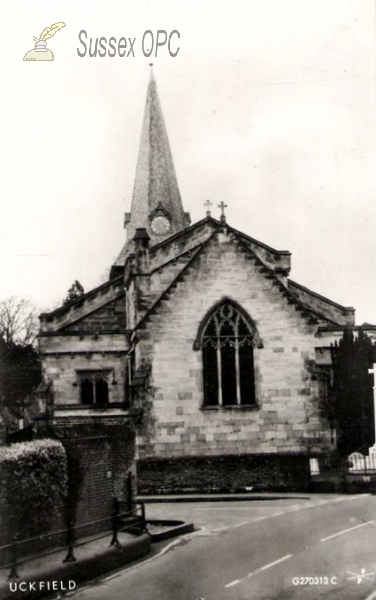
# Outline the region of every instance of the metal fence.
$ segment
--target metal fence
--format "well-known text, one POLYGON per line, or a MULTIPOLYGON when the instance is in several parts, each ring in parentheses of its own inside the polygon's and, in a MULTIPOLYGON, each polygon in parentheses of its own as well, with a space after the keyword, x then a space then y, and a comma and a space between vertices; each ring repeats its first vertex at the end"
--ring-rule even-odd
POLYGON ((335 474, 344 476, 349 475, 376 475, 376 454, 364 455, 358 452, 354 452, 346 459, 342 460, 338 460, 338 458, 328 455, 315 458, 310 458, 310 473, 313 478, 326 475, 335 474))
POLYGON ((121 546, 118 537, 119 532, 138 532, 147 531, 145 517, 145 509, 144 504, 138 504, 130 510, 121 511, 124 504, 115 498, 113 504, 113 513, 111 517, 85 523, 74 527, 47 533, 33 538, 29 538, 21 540, 15 534, 13 543, 2 546, 0 546, 0 553, 6 557, 4 564, 0 564, 0 569, 10 569, 8 579, 19 578, 18 571, 19 566, 32 560, 45 557, 66 550, 66 555, 62 562, 75 562, 74 549, 96 540, 111 536, 110 546, 121 546), (32 554, 26 557, 21 557, 22 551, 22 547, 48 539, 49 540, 56 538, 57 541, 65 537, 67 542, 44 552, 32 554), (93 529, 105 529, 102 533, 93 535, 86 539, 79 539, 80 533, 84 529, 90 527, 93 529))
POLYGON ((372 454, 365 456, 357 452, 353 452, 348 458, 348 472, 352 474, 376 474, 376 456, 372 454))

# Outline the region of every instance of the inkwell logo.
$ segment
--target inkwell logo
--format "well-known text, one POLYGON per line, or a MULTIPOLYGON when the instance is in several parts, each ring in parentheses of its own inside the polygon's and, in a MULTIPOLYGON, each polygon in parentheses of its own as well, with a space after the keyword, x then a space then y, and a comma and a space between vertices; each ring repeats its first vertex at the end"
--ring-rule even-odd
POLYGON ((35 46, 33 50, 28 51, 25 55, 23 59, 25 61, 53 61, 54 57, 53 52, 46 47, 47 40, 54 36, 59 30, 66 26, 64 22, 59 22, 45 28, 38 39, 34 35, 35 46))

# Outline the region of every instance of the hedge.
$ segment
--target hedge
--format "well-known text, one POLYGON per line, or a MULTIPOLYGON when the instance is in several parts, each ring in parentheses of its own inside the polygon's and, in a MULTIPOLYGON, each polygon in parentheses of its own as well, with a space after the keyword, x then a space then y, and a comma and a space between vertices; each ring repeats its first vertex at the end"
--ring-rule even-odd
POLYGON ((60 442, 48 439, 19 443, 6 447, 0 447, 0 492, 2 503, 6 510, 8 525, 14 534, 21 538, 33 531, 40 533, 49 529, 52 519, 61 506, 67 494, 67 463, 65 450, 60 442))

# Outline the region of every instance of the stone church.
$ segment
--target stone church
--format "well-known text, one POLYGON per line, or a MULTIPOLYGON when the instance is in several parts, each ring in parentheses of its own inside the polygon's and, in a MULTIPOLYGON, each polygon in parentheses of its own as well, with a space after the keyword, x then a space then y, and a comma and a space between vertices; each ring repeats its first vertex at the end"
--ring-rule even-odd
MULTIPOLYGON (((223 203, 220 219, 214 219, 208 209, 206 217, 192 225, 182 201, 155 80, 151 78, 148 88, 131 209, 125 216, 126 241, 111 269, 109 280, 71 303, 42 316, 39 340, 45 381, 51 392, 50 413, 54 427, 62 431, 78 425, 93 432, 123 432, 136 454, 139 492, 262 489, 305 489, 310 479, 310 459, 335 450, 336 438, 320 407, 327 394, 330 375, 330 343, 342 336, 344 326, 354 326, 354 309, 337 304, 290 279, 291 253, 275 249, 232 227, 226 220, 223 203)), ((131 466, 119 464, 115 476, 120 479, 131 466)))

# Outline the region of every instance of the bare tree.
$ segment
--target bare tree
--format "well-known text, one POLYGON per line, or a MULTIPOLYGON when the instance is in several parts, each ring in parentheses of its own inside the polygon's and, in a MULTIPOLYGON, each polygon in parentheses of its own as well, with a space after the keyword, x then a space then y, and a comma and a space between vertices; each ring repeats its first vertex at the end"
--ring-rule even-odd
POLYGON ((31 344, 35 341, 36 336, 38 332, 38 321, 35 309, 28 300, 23 299, 16 296, 10 296, 0 301, 0 337, 2 337, 6 344, 13 343, 23 346, 31 344))

